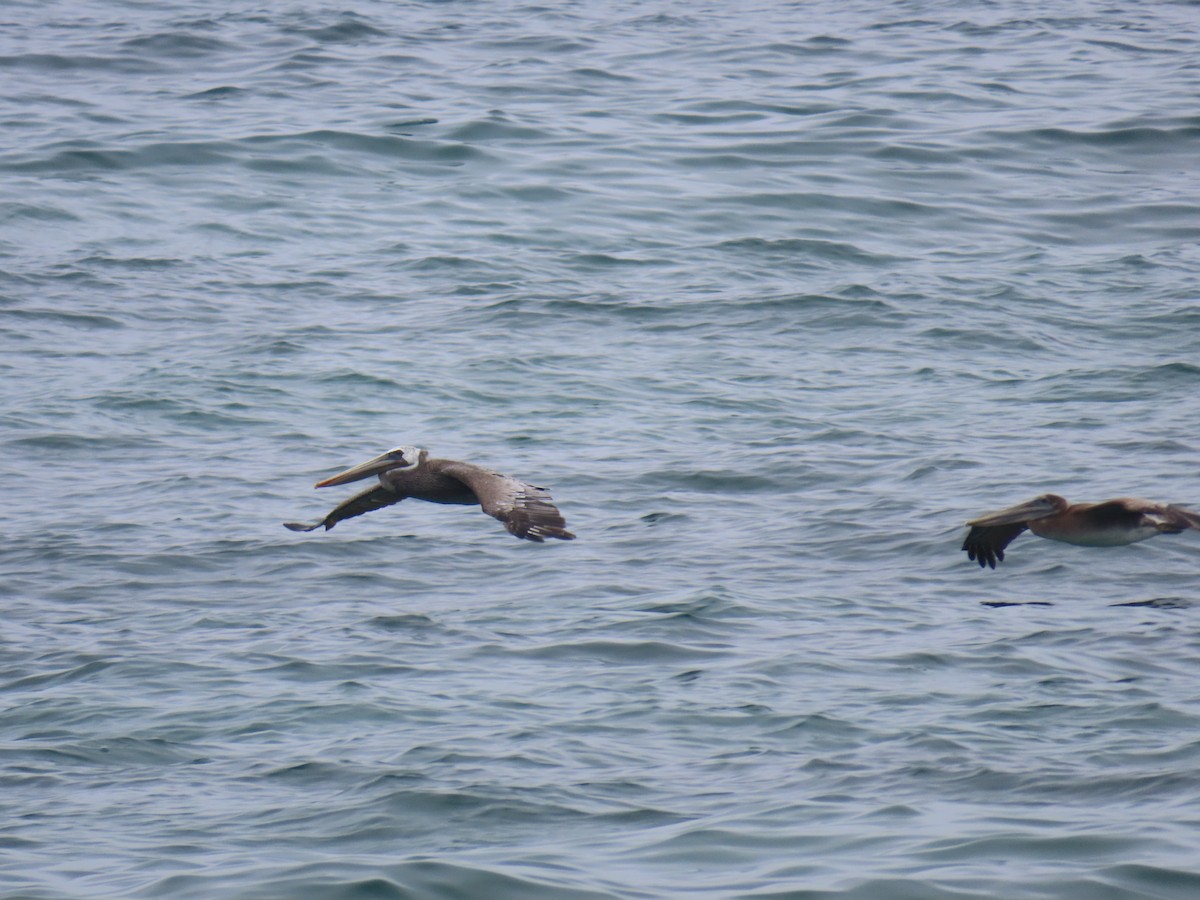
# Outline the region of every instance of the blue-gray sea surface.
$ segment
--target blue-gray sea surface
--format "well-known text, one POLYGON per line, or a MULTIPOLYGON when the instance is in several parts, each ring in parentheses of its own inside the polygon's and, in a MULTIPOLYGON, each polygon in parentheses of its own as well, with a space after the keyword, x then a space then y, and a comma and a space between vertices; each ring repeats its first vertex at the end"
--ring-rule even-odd
POLYGON ((1200 505, 1200 6, 1184 2, 756 2, 253 2, 33 0, 0 6, 0 437, 5 516, 0 572, 0 896, 28 898, 1197 898, 1200 890, 1200 533, 1100 551, 1020 537, 995 573, 960 553, 964 519, 1050 490, 1080 501, 1127 495, 1200 505), (282 521, 318 518, 361 485, 312 491, 313 482, 398 444, 416 444, 549 486, 577 541, 520 543, 477 509, 409 502, 310 535, 285 531, 282 521))

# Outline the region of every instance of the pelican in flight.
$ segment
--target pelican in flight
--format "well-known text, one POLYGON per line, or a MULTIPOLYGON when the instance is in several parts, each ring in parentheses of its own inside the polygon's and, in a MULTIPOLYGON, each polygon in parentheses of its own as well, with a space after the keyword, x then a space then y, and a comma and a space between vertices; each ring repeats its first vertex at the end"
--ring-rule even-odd
POLYGON ((970 528, 962 547, 970 559, 995 570, 997 562, 1004 560, 1004 550, 1010 542, 1027 529, 1039 537, 1082 546, 1101 547, 1120 546, 1139 542, 1161 534, 1177 534, 1189 529, 1200 530, 1200 515, 1173 505, 1134 498, 1116 498, 1097 503, 1070 503, 1061 496, 1045 494, 1027 502, 979 517, 966 523, 970 528))
POLYGON ((430 458, 427 450, 411 446, 400 446, 315 484, 316 488, 345 484, 377 475, 379 483, 341 503, 320 521, 312 524, 283 523, 290 530, 308 532, 323 526, 327 531, 341 521, 412 498, 443 504, 479 505, 488 514, 502 522, 510 533, 521 539, 542 543, 546 537, 569 541, 576 536, 565 529, 565 521, 545 488, 534 486, 470 463, 430 458))

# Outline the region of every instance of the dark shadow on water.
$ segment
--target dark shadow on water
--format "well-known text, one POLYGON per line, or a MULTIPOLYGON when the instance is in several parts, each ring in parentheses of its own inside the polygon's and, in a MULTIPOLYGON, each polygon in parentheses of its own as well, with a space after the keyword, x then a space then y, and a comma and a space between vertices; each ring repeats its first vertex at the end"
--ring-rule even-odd
POLYGON ((1047 607, 1055 605, 1046 601, 981 601, 981 605, 991 608, 999 608, 1019 606, 1034 606, 1047 607))
POLYGON ((1112 604, 1110 605, 1116 607, 1144 607, 1159 609, 1186 609, 1195 605, 1193 601, 1177 597, 1166 597, 1112 604))
MULTIPOLYGON (((1111 607, 1125 607, 1167 609, 1187 609, 1196 605, 1194 601, 1178 597, 1164 597, 1151 599, 1110 604, 1111 607)), ((1032 606, 1049 607, 1055 605, 1047 601, 981 601, 980 605, 991 608, 1000 608, 1020 606, 1032 606)))

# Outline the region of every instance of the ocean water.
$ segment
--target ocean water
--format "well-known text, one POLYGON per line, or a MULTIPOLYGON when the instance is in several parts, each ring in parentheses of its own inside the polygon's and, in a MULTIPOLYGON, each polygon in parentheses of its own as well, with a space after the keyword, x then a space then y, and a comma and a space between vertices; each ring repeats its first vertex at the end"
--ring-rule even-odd
POLYGON ((960 553, 963 520, 1049 490, 1079 501, 1131 495, 1200 506, 1200 6, 1182 2, 506 2, 228 3, 54 0, 0 6, 0 450, 5 512, 0 572, 0 897, 49 898, 1172 898, 1200 897, 1200 533, 1100 551, 1020 537, 995 573, 960 553), (359 486, 312 491, 314 481, 403 442, 550 486, 576 542, 519 543, 479 510, 409 502, 312 534, 291 534, 282 521, 317 518, 359 486))

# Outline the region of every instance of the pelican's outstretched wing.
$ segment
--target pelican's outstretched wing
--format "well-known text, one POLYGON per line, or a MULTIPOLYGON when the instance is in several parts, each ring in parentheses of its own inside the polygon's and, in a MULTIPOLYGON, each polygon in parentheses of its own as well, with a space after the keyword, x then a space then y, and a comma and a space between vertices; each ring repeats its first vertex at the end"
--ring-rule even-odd
POLYGON ((467 485, 475 494, 485 512, 502 522, 510 533, 519 538, 542 543, 546 537, 569 541, 576 536, 565 529, 565 520, 553 503, 549 491, 469 463, 446 461, 440 464, 441 473, 454 478, 467 485))
POLYGON ((323 526, 328 530, 342 520, 358 516, 396 503, 403 499, 403 496, 380 485, 376 485, 353 496, 336 507, 321 520, 313 524, 295 523, 284 523, 285 528, 295 531, 309 532, 323 526))
POLYGON ((1167 510, 1172 518, 1172 523, 1178 525, 1183 530, 1189 529, 1200 530, 1200 515, 1189 510, 1173 505, 1168 505, 1167 510))
POLYGON ((961 548, 968 553, 969 559, 977 561, 980 566, 995 569, 997 562, 1004 559, 1004 548, 1027 528, 1029 522, 1050 517, 1065 510, 1069 505, 1064 498, 1052 494, 1046 494, 1020 504, 977 517, 965 523, 971 528, 961 548))
POLYGON ((1143 516, 1163 533, 1175 534, 1189 529, 1200 530, 1200 515, 1181 507, 1170 504, 1131 499, 1126 501, 1130 508, 1143 516))
POLYGON ((968 533, 961 549, 967 552, 970 560, 978 561, 980 567, 990 566, 994 570, 998 561, 1004 561, 1004 549, 1028 527, 1023 523, 989 526, 973 526, 968 533))

